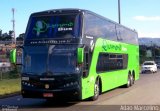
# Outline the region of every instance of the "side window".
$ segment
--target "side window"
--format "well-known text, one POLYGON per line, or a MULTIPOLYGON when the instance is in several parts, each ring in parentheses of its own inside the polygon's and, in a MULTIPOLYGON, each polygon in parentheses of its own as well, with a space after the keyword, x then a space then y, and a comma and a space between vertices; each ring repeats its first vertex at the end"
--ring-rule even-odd
POLYGON ((126 43, 134 44, 138 44, 138 36, 136 32, 135 34, 135 32, 128 29, 124 27, 117 25, 116 26, 117 36, 117 40, 120 41, 122 41, 126 43))
POLYGON ((106 38, 112 40, 117 40, 116 29, 115 25, 116 27, 116 25, 108 20, 105 20, 105 19, 98 16, 86 13, 84 16, 84 21, 85 27, 84 31, 86 35, 89 35, 95 37, 99 37, 106 38))
POLYGON ((107 68, 107 63, 110 67, 111 65, 111 63, 110 65, 108 59, 109 61, 109 54, 99 54, 99 56, 96 69, 98 73, 99 72, 103 72, 109 70, 108 68, 109 68, 108 66, 107 68))
POLYGON ((97 64, 96 69, 98 73, 102 72, 113 71, 117 70, 126 69, 128 64, 128 55, 126 54, 119 54, 105 53, 100 53, 99 55, 97 64))

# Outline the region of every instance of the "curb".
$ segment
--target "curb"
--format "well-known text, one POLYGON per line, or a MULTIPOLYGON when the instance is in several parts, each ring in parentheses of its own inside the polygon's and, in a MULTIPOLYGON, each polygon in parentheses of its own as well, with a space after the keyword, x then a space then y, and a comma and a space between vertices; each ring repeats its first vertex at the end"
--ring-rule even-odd
POLYGON ((16 92, 14 93, 2 95, 0 95, 0 99, 9 98, 10 97, 17 96, 21 94, 21 92, 16 92))

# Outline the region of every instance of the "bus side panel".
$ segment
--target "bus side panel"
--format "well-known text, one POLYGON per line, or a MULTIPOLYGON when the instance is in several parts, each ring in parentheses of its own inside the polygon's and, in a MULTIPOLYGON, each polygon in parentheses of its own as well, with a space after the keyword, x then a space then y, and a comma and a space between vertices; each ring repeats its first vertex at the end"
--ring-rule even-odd
POLYGON ((89 72, 89 76, 86 78, 82 78, 82 99, 84 99, 90 97, 94 95, 94 85, 98 76, 101 78, 102 86, 102 92, 104 92, 108 90, 112 89, 125 84, 127 83, 128 75, 129 71, 134 71, 135 73, 135 79, 137 80, 139 77, 139 69, 138 71, 139 65, 138 66, 139 61, 138 56, 139 53, 137 52, 138 46, 136 46, 128 44, 106 40, 99 38, 96 42, 94 48, 94 50, 91 63, 89 72), (127 54, 128 56, 128 63, 126 68, 125 69, 109 71, 101 72, 97 72, 97 66, 98 58, 100 53, 110 53, 123 54, 127 54), (121 48, 120 49, 113 47, 115 46, 119 46, 120 44, 121 48))
POLYGON ((93 54, 92 57, 91 64, 89 69, 89 73, 87 77, 83 78, 82 79, 82 99, 85 99, 93 96, 94 94, 94 86, 96 79, 97 75, 98 76, 96 72, 96 67, 98 55, 97 51, 95 51, 96 48, 94 48, 93 54))
POLYGON ((136 64, 137 62, 136 67, 135 76, 135 80, 138 80, 140 77, 140 71, 139 58, 139 46, 137 46, 136 55, 136 60, 137 60, 136 64))
POLYGON ((102 92, 104 92, 108 90, 112 89, 118 86, 122 83, 122 79, 121 79, 117 77, 117 73, 120 73, 116 71, 112 72, 108 72, 99 74, 101 75, 102 85, 102 92))
MULTIPOLYGON (((95 47, 95 52, 97 52, 97 54, 102 53, 100 52, 107 53, 114 53, 127 54, 128 56, 128 63, 126 69, 111 71, 104 72, 102 73, 98 73, 98 75, 100 75, 102 82, 102 92, 104 92, 108 90, 112 89, 116 87, 121 86, 127 83, 128 77, 128 75, 129 71, 134 72, 135 72, 135 79, 136 81, 139 77, 139 53, 138 46, 122 43, 120 43, 112 41, 100 39, 98 39, 96 44, 100 44, 96 46, 95 47), (106 41, 105 45, 111 44, 116 45, 121 45, 121 50, 119 50, 109 47, 106 46, 106 50, 104 50, 104 41, 106 41)), ((95 68, 96 69, 96 65, 95 68)), ((94 71, 96 72, 96 70, 94 71)), ((98 62, 98 59, 97 60, 98 62)))
POLYGON ((135 77, 135 80, 138 80, 139 78, 139 47, 134 45, 130 45, 128 48, 128 55, 129 53, 128 60, 128 68, 131 72, 132 75, 134 72, 135 77))
POLYGON ((90 97, 93 96, 94 92, 93 94, 94 90, 94 84, 95 78, 93 76, 89 75, 88 77, 84 78, 82 78, 82 83, 81 81, 82 85, 82 100, 90 97))

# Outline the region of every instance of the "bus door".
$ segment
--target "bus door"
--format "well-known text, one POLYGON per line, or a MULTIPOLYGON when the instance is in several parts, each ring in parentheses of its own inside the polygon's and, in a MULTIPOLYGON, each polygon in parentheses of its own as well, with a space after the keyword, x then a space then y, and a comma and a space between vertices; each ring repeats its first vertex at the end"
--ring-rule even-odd
POLYGON ((91 77, 89 74, 89 70, 91 54, 89 52, 89 48, 85 48, 84 51, 84 57, 83 61, 84 59, 82 66, 82 99, 84 99, 90 97, 92 95, 93 91, 91 90, 95 89, 91 87, 92 84, 90 79, 91 77))

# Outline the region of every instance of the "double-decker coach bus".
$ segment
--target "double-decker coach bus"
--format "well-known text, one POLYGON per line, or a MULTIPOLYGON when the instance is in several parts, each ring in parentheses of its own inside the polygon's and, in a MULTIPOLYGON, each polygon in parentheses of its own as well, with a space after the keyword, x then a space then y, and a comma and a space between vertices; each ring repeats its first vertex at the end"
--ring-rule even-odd
POLYGON ((44 98, 48 99, 53 98, 67 97, 71 99, 78 99, 82 100, 87 98, 91 98, 92 100, 96 100, 100 94, 111 89, 121 86, 126 85, 124 86, 129 87, 133 85, 135 80, 139 79, 139 50, 137 32, 121 25, 106 18, 94 13, 90 11, 78 9, 57 9, 55 10, 50 10, 31 14, 26 31, 24 41, 22 62, 23 66, 22 73, 22 96, 26 98, 44 98))

